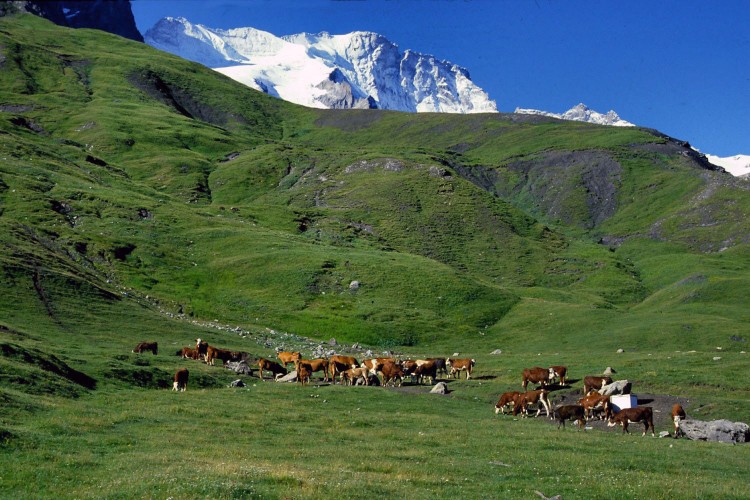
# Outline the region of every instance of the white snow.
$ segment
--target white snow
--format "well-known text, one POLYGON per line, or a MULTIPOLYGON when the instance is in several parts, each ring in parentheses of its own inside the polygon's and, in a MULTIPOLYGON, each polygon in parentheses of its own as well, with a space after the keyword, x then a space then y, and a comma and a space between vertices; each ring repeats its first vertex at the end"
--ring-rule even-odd
POLYGON ((603 114, 589 108, 585 104, 581 103, 563 113, 554 113, 532 109, 516 108, 515 113, 547 116, 565 120, 588 122, 597 124, 615 126, 635 126, 634 124, 620 118, 618 114, 612 110, 605 114, 603 114))
POLYGON ((723 168, 728 172, 735 176, 750 176, 750 155, 736 155, 729 157, 721 157, 708 154, 706 156, 711 163, 723 168))

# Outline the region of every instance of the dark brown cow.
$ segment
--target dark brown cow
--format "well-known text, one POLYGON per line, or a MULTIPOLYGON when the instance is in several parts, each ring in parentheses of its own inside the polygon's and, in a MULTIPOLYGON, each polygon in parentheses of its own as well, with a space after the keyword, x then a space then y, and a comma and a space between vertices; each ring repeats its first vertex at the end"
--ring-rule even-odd
POLYGON ((525 391, 529 382, 539 384, 543 387, 547 385, 551 379, 550 373, 549 369, 540 367, 534 367, 532 368, 524 368, 522 375, 522 386, 525 391))
POLYGON ((183 347, 181 350, 176 352, 176 355, 179 356, 184 359, 197 359, 197 357, 198 353, 197 353, 196 349, 195 349, 191 347, 183 347))
POLYGON ((582 406, 585 410, 586 420, 590 419, 594 414, 595 411, 600 414, 600 419, 602 420, 609 419, 612 413, 611 405, 609 396, 602 395, 596 392, 593 392, 578 400, 578 404, 582 406))
POLYGON ((550 403, 547 396, 548 392, 545 388, 533 391, 528 391, 522 394, 518 397, 514 406, 513 413, 515 417, 518 413, 523 412, 524 417, 528 416, 528 409, 529 405, 537 404, 537 412, 535 417, 538 417, 541 412, 542 407, 545 409, 547 418, 550 416, 550 403))
POLYGON ((173 387, 173 391, 177 391, 184 392, 187 387, 189 373, 186 368, 181 368, 175 373, 174 378, 173 387))
POLYGON ((562 424, 564 429, 566 420, 575 420, 578 425, 579 432, 585 424, 584 420, 585 418, 585 411, 582 405, 564 405, 554 409, 554 418, 558 423, 558 430, 562 424))
POLYGON ((304 365, 308 370, 311 374, 320 371, 322 371, 324 375, 324 381, 329 381, 329 360, 326 358, 318 358, 313 360, 304 360, 302 359, 295 361, 295 369, 299 370, 299 365, 304 365))
POLYGON ((399 379, 398 386, 401 386, 403 382, 404 372, 400 365, 390 361, 383 364, 380 370, 382 374, 383 378, 383 386, 387 386, 389 382, 393 381, 394 387, 396 384, 396 379, 399 379))
POLYGON ((448 373, 447 366, 447 362, 446 358, 427 358, 428 361, 432 360, 435 361, 438 373, 442 373, 445 375, 449 374, 448 373))
POLYGON ((301 359, 301 352, 296 352, 282 351, 277 354, 277 356, 283 366, 285 366, 290 363, 294 364, 297 361, 301 359))
POLYGON ((471 374, 474 366, 475 366, 475 359, 468 359, 470 358, 460 359, 448 358, 445 363, 447 368, 450 368, 450 376, 456 378, 460 378, 460 371, 466 371, 466 376, 467 380, 471 378, 471 374))
POLYGON ((507 392, 502 394, 499 399, 495 406, 495 413, 497 414, 501 412, 504 414, 505 412, 505 407, 509 405, 515 406, 517 399, 523 394, 517 391, 513 391, 511 392, 507 392))
POLYGON ((264 381, 263 375, 263 371, 271 371, 275 378, 280 375, 285 375, 289 372, 285 367, 278 363, 274 361, 263 358, 258 359, 259 378, 264 381))
POLYGON ((684 434, 680 427, 681 421, 686 419, 686 414, 684 408, 679 404, 677 403, 673 405, 671 414, 675 430, 674 439, 684 434))
POLYGON ((588 394, 593 390, 597 390, 601 389, 603 385, 607 385, 612 383, 611 377, 607 376, 593 376, 589 375, 584 377, 584 396, 588 394))
POLYGON ((199 338, 197 339, 196 340, 196 348, 195 348, 198 354, 197 360, 198 359, 202 358, 201 357, 205 360, 206 359, 207 351, 209 346, 208 343, 199 338))
POLYGON ((561 385, 566 385, 567 367, 565 366, 555 365, 557 366, 551 366, 549 369, 552 376, 552 381, 554 378, 558 378, 561 385))
POLYGON ((237 361, 241 359, 242 353, 235 351, 231 351, 226 349, 222 349, 209 345, 207 350, 206 357, 206 363, 214 366, 214 360, 218 359, 222 360, 222 364, 224 364, 228 361, 237 361))
POLYGON ((640 422, 644 424, 643 436, 645 436, 650 426, 652 435, 655 438, 655 433, 653 421, 653 412, 651 407, 636 407, 634 408, 623 408, 609 419, 608 426, 613 427, 620 423, 623 428, 623 433, 629 433, 628 428, 628 423, 636 423, 640 422))
POLYGON ((145 351, 152 351, 153 355, 157 355, 158 351, 158 342, 140 342, 132 351, 133 353, 137 353, 139 354, 145 351))
POLYGON ((435 382, 437 375, 437 365, 434 360, 430 360, 418 365, 414 371, 414 374, 417 378, 419 384, 422 384, 424 379, 427 378, 431 379, 431 384, 435 384, 435 382))
POLYGON ((349 369, 358 367, 359 364, 355 358, 351 356, 339 355, 333 355, 329 360, 329 368, 330 380, 335 381, 336 375, 340 373, 349 369))

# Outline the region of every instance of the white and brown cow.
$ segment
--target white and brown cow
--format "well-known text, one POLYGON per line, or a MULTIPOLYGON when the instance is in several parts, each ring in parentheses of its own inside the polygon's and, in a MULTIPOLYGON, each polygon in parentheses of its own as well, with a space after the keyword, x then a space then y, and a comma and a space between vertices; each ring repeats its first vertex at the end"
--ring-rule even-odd
POLYGON ((521 395, 522 393, 518 391, 513 391, 511 392, 506 392, 501 395, 498 401, 495 406, 495 413, 497 414, 501 413, 505 414, 505 406, 515 406, 517 400, 521 395))
POLYGON ((395 387, 396 384, 396 380, 398 380, 398 386, 401 386, 403 382, 404 372, 400 365, 390 361, 388 361, 379 369, 382 374, 383 380, 383 386, 387 386, 391 381, 395 387))
POLYGON ((593 390, 597 390, 601 389, 603 385, 607 385, 612 383, 611 377, 607 376, 596 376, 590 375, 584 377, 584 396, 588 394, 593 390))
POLYGON ((364 367, 352 368, 340 372, 340 380, 342 385, 355 385, 356 381, 359 379, 363 380, 363 385, 369 385, 369 368, 362 366, 364 367))
POLYGON ((610 417, 608 424, 608 426, 613 427, 619 423, 623 428, 623 433, 629 433, 628 428, 628 423, 636 423, 640 422, 644 424, 644 430, 642 436, 645 436, 650 426, 651 430, 652 436, 655 437, 653 418, 653 412, 651 407, 636 407, 634 408, 623 408, 616 414, 610 417))
POLYGON ((445 363, 446 367, 450 369, 449 375, 455 378, 460 378, 460 371, 466 371, 466 377, 468 381, 471 377, 471 374, 476 362, 475 359, 471 359, 467 358, 461 359, 448 358, 445 363))
POLYGON ((578 426, 579 432, 585 424, 584 420, 585 418, 585 410, 583 406, 579 405, 564 405, 555 409, 553 413, 554 414, 554 418, 558 423, 558 430, 562 426, 564 429, 566 420, 575 420, 578 426))
POLYGON ((525 368, 522 373, 522 386, 525 392, 529 382, 540 385, 543 387, 549 384, 553 377, 550 373, 550 369, 539 367, 534 367, 530 368, 525 368))
POLYGON ((679 404, 677 403, 673 405, 671 414, 675 430, 674 438, 684 435, 684 431, 679 427, 681 422, 686 419, 686 414, 684 408, 679 404))
POLYGON ((547 396, 548 392, 545 388, 533 391, 527 391, 519 396, 516 400, 513 411, 513 415, 515 416, 522 412, 524 417, 528 416, 528 409, 530 405, 537 404, 537 412, 535 416, 537 418, 540 414, 543 407, 546 412, 546 416, 550 417, 550 403, 547 396))
POLYGON ((186 368, 181 368, 175 373, 174 378, 173 387, 173 391, 178 391, 182 392, 186 391, 188 381, 189 373, 186 368))
POLYGON ((610 418, 612 410, 609 396, 602 395, 597 392, 591 392, 591 393, 578 400, 578 404, 584 407, 586 419, 588 420, 593 417, 595 413, 599 413, 601 421, 610 418))
POLYGON ((336 375, 342 372, 360 366, 355 357, 343 355, 333 355, 329 360, 329 370, 330 380, 335 381, 336 375))
POLYGON ((567 366, 556 365, 549 367, 550 377, 550 381, 554 381, 555 379, 559 380, 560 385, 566 385, 567 370, 567 366))

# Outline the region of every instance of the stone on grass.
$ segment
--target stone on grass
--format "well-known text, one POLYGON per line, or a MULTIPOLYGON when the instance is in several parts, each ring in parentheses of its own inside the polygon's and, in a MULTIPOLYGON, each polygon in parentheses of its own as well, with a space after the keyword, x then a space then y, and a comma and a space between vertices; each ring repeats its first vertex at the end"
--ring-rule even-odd
POLYGON ((606 376, 610 376, 613 374, 618 373, 612 367, 608 367, 604 370, 603 375, 606 376))
POLYGON ((430 393, 435 394, 448 394, 449 390, 447 384, 444 382, 439 382, 431 389, 430 393))
POLYGON ((245 375, 249 375, 253 372, 250 367, 245 360, 237 362, 233 362, 229 361, 224 364, 224 368, 232 371, 238 374, 245 375))
POLYGON ((739 422, 732 422, 728 420, 701 421, 699 420, 689 419, 680 422, 679 427, 682 432, 684 432, 686 438, 693 440, 711 441, 731 443, 745 443, 750 441, 750 428, 747 423, 739 422))
POLYGON ((500 349, 496 349, 489 354, 493 355, 497 355, 502 354, 503 351, 500 349))
POLYGON ((630 394, 632 389, 632 384, 627 380, 618 380, 610 384, 604 385, 597 391, 601 394, 610 396, 612 395, 623 394, 630 394))
POLYGON ((229 387, 239 387, 237 388, 245 387, 246 384, 240 379, 239 379, 232 381, 229 385, 229 387))
POLYGON ((298 371, 294 370, 292 371, 286 375, 278 377, 274 380, 277 382, 295 382, 297 378, 297 372, 298 371))

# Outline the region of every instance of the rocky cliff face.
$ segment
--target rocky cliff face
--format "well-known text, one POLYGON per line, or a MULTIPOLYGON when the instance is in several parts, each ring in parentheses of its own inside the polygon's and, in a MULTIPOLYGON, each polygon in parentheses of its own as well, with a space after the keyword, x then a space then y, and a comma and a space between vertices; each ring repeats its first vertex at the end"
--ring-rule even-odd
POLYGON ((138 41, 143 42, 143 38, 137 28, 129 0, 92 0, 86 1, 76 0, 36 1, 21 1, 5 2, 0 8, 0 15, 15 12, 28 12, 45 18, 59 25, 74 28, 91 28, 105 31, 138 41))
POLYGON ((223 30, 194 25, 184 18, 164 18, 144 34, 146 43, 160 49, 203 64, 249 86, 289 101, 308 106, 322 108, 376 108, 417 112, 443 112, 462 113, 497 112, 496 104, 482 89, 472 82, 467 70, 449 62, 409 50, 402 53, 396 45, 380 34, 369 32, 356 32, 340 35, 302 33, 283 37, 249 27, 223 30))

